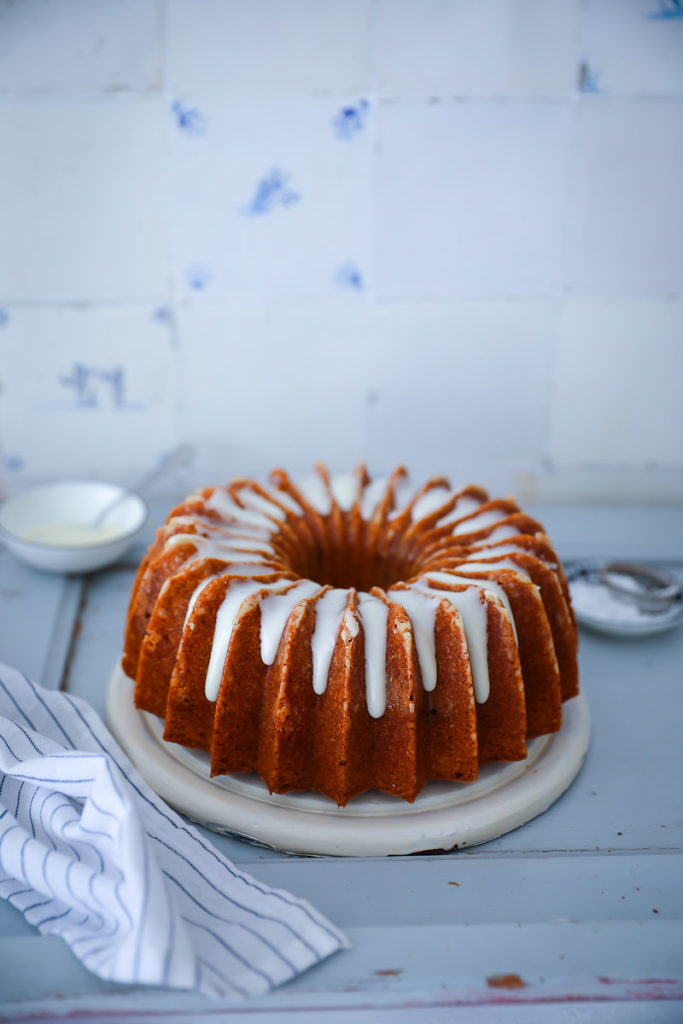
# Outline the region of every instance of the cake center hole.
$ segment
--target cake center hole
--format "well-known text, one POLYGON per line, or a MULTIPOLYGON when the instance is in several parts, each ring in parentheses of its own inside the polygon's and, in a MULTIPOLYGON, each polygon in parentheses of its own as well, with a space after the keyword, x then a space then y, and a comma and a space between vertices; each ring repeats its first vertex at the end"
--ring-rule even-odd
MULTIPOLYGON (((393 551, 383 544, 384 537, 372 538, 363 535, 355 536, 348 527, 336 537, 320 538, 304 547, 290 561, 291 569, 302 577, 312 579, 321 584, 341 589, 354 588, 365 593, 375 587, 387 590, 395 584, 416 574, 399 549, 393 551)), ((332 525, 328 523, 328 530, 332 531, 332 525)))

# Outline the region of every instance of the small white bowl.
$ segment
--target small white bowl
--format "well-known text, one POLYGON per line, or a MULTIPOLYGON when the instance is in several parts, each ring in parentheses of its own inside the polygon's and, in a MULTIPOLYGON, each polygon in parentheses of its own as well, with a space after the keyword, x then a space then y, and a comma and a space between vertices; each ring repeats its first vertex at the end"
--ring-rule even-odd
POLYGON ((52 524, 92 525, 98 513, 126 491, 116 485, 97 482, 71 482, 50 484, 28 489, 9 498, 0 508, 0 537, 17 557, 31 566, 51 572, 72 573, 91 572, 117 561, 132 544, 147 520, 147 505, 137 494, 130 493, 107 515, 102 525, 117 530, 114 536, 101 540, 95 539, 87 543, 50 543, 43 540, 27 539, 26 534, 52 524))

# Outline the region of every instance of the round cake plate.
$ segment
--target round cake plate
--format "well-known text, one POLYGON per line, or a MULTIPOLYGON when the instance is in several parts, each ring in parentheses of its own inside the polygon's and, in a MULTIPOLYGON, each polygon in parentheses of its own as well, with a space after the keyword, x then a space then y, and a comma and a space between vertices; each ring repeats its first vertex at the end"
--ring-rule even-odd
POLYGON ((465 848, 494 839, 528 822, 551 806, 573 782, 583 762, 590 738, 590 714, 583 694, 563 704, 563 726, 558 733, 529 741, 526 761, 483 765, 477 782, 469 783, 434 782, 426 786, 412 805, 396 797, 373 791, 354 798, 345 808, 337 808, 329 798, 312 793, 271 794, 257 775, 239 775, 210 778, 208 755, 162 740, 163 722, 153 715, 135 709, 133 701, 134 684, 118 664, 113 671, 107 692, 106 711, 110 730, 151 788, 174 808, 208 829, 291 854, 375 857, 465 848))

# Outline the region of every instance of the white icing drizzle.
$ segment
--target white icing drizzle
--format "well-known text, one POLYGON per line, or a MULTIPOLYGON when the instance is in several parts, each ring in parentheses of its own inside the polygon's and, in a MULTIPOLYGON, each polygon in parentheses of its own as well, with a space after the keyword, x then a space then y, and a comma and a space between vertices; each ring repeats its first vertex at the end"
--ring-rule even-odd
MULTIPOLYGON (((512 544, 498 543, 492 544, 491 541, 494 537, 490 536, 485 543, 477 545, 472 548, 470 557, 476 553, 479 557, 491 558, 514 554, 522 554, 541 562, 556 572, 558 567, 557 562, 548 558, 547 554, 530 549, 520 545, 512 544)), ((517 572, 523 572, 524 570, 517 566, 517 572)), ((515 536, 519 536, 518 531, 515 531, 515 536)))
POLYGON ((244 524, 261 527, 271 532, 274 525, 272 519, 253 509, 241 507, 224 489, 218 487, 206 501, 206 506, 210 509, 216 511, 224 518, 244 524))
POLYGON ((258 539, 232 532, 226 532, 225 536, 227 541, 235 545, 235 550, 240 550, 243 552, 255 552, 273 554, 274 550, 272 544, 267 541, 258 539))
POLYGON ((493 561, 471 561, 468 559, 457 567, 458 571, 466 573, 471 572, 489 572, 504 569, 513 572, 520 577, 528 580, 529 576, 523 569, 510 559, 502 558, 498 558, 494 555, 493 561))
POLYGON ((416 502, 412 510, 412 520, 415 522, 427 517, 444 505, 453 497, 453 492, 444 486, 439 486, 428 491, 420 498, 416 502))
POLYGON ((218 524, 208 518, 184 516, 170 518, 165 526, 175 529, 179 529, 177 533, 168 534, 164 542, 164 547, 177 545, 201 537, 209 538, 216 543, 246 545, 246 550, 253 550, 272 553, 273 547, 269 540, 263 539, 263 531, 259 528, 242 527, 246 532, 236 531, 223 524, 218 524), (180 527, 195 525, 201 523, 201 528, 195 533, 181 531, 180 527))
POLYGON ((303 512, 301 505, 296 501, 292 495, 280 488, 273 487, 268 484, 262 484, 261 487, 274 501, 278 502, 295 515, 300 516, 303 512))
MULTIPOLYGON (((498 541, 507 540, 513 537, 518 537, 520 533, 519 529, 509 525, 499 525, 486 537, 486 544, 490 545, 498 541)), ((468 528, 467 530, 456 531, 461 533, 470 532, 469 524, 475 521, 470 519, 467 524, 468 528)), ((472 527, 472 532, 480 530, 481 526, 477 525, 472 527)))
POLYGON ((188 605, 184 621, 183 632, 184 632, 196 602, 201 593, 209 583, 218 578, 217 576, 210 576, 204 580, 196 587, 191 596, 188 605))
POLYGON ((187 533, 179 533, 169 536, 164 542, 164 550, 182 545, 188 543, 198 546, 201 540, 205 539, 203 534, 187 533))
MULTIPOLYGON (((337 639, 345 614, 349 597, 349 591, 345 589, 331 589, 323 594, 315 604, 316 617, 312 643, 313 689, 316 694, 322 694, 326 691, 329 671, 337 639)), ((359 628, 356 620, 352 617, 357 633, 359 628)))
POLYGON ((371 717, 380 719, 386 708, 386 653, 388 606, 381 599, 366 593, 359 593, 358 598, 358 608, 364 632, 366 699, 368 711, 371 717))
POLYGON ((358 480, 356 476, 352 474, 339 474, 332 477, 330 483, 331 488, 335 501, 343 511, 349 511, 355 502, 358 494, 358 480))
POLYGON ((202 558, 213 558, 222 560, 230 564, 236 562, 246 564, 266 565, 268 561, 258 552, 251 552, 245 549, 235 548, 225 545, 206 544, 201 546, 199 553, 202 558), (253 558, 249 559, 250 554, 253 554, 253 558))
POLYGON ((318 476, 310 476, 300 484, 299 488, 309 502, 321 515, 325 516, 329 514, 331 509, 331 498, 328 490, 322 479, 318 476))
MULTIPOLYGON (((191 543, 196 549, 196 553, 187 561, 192 561, 200 559, 214 559, 229 562, 234 559, 243 559, 253 553, 253 558, 247 564, 265 566, 276 561, 274 557, 270 559, 264 556, 268 554, 275 555, 270 545, 264 546, 262 551, 255 546, 241 548, 232 546, 228 538, 222 541, 196 534, 177 534, 167 539, 164 545, 164 549, 173 548, 185 543, 191 543)), ((249 543, 248 538, 245 543, 249 543)))
POLYGON ((525 548, 512 544, 498 544, 494 545, 490 543, 491 539, 490 537, 484 542, 474 546, 472 550, 480 556, 493 557, 521 553, 528 553, 525 548))
POLYGON ((387 595, 390 600, 401 605, 407 613, 411 621, 419 662, 423 686, 427 692, 435 689, 437 678, 437 671, 435 637, 435 617, 441 598, 430 593, 420 592, 414 589, 389 590, 387 595))
POLYGON ((480 599, 480 588, 470 580, 454 577, 447 573, 430 573, 429 578, 421 579, 412 586, 416 590, 431 594, 430 582, 459 583, 466 584, 468 589, 460 591, 437 590, 440 597, 444 598, 456 607, 462 619, 467 647, 469 655, 475 699, 477 703, 485 703, 490 693, 490 680, 488 666, 487 615, 486 603, 480 599))
POLYGON ((472 532, 477 532, 483 529, 496 524, 509 513, 501 511, 497 509, 492 509, 480 513, 465 521, 454 525, 452 533, 455 536, 472 532))
POLYGON ((210 519, 205 519, 198 515, 183 515, 181 516, 174 516, 169 518, 164 525, 164 527, 188 526, 193 525, 199 520, 202 524, 202 525, 211 528, 213 525, 210 519))
POLYGON ((355 638, 358 634, 360 630, 360 624, 358 619, 351 608, 347 608, 343 616, 343 629, 348 638, 355 638))
POLYGON ((450 570, 444 573, 434 572, 428 572, 429 578, 442 582, 457 584, 474 585, 492 594, 501 604, 511 624, 516 642, 518 638, 513 613, 507 596, 501 584, 491 579, 479 580, 457 575, 450 570))
POLYGON ((300 602, 320 592, 321 588, 319 584, 309 580, 301 580, 285 592, 280 594, 265 595, 259 599, 261 610, 261 658, 264 664, 269 665, 274 663, 283 630, 294 607, 300 602))
POLYGON ((367 521, 371 520, 374 513, 384 497, 387 491, 389 483, 389 478, 385 477, 380 477, 371 481, 366 487, 363 493, 361 501, 361 515, 363 519, 367 521))
POLYGON ((395 480, 393 491, 393 502, 394 508, 388 519, 395 519, 404 512, 416 493, 416 489, 407 476, 403 476, 395 480))
MULTIPOLYGON (((280 580, 272 583, 255 583, 251 581, 240 581, 231 583, 217 613, 211 654, 205 682, 205 696, 210 701, 217 700, 225 662, 239 610, 244 601, 259 590, 268 590, 282 588, 284 582, 280 580)), ((194 600, 201 588, 192 595, 194 600)))
POLYGON ((286 519, 286 512, 270 499, 263 496, 251 488, 247 484, 238 491, 240 501, 246 506, 262 513, 281 522, 286 519))
POLYGON ((236 562, 242 566, 247 565, 273 566, 279 564, 279 560, 265 558, 262 553, 256 551, 252 552, 237 548, 226 548, 215 549, 217 553, 212 557, 219 557, 223 558, 231 565, 236 562))
MULTIPOLYGON (((262 561, 256 561, 244 563, 221 559, 225 562, 226 568, 223 575, 229 574, 229 575, 249 578, 270 575, 275 572, 282 572, 282 569, 268 564, 262 561)), ((192 559, 188 561, 193 561, 196 559, 192 559)))
POLYGON ((438 520, 437 526, 446 526, 456 522, 464 517, 473 514, 482 503, 479 499, 464 494, 456 503, 453 509, 446 515, 438 520))

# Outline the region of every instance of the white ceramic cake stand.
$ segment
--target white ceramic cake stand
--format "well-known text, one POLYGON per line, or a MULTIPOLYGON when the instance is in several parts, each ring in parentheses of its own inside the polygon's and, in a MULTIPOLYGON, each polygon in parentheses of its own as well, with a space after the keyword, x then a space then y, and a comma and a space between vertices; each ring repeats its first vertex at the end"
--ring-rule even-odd
POLYGON ((345 808, 337 808, 329 798, 309 793, 270 794, 258 776, 250 774, 210 778, 208 755, 162 740, 163 722, 155 716, 135 709, 133 701, 134 684, 117 664, 110 679, 106 709, 109 728, 145 780, 157 794, 190 819, 214 831, 293 854, 359 856, 378 856, 458 849, 486 842, 526 823, 550 807, 574 781, 589 745, 590 715, 583 694, 563 704, 563 724, 560 732, 529 741, 526 761, 483 765, 476 783, 429 783, 413 804, 375 791, 354 798, 345 808))

